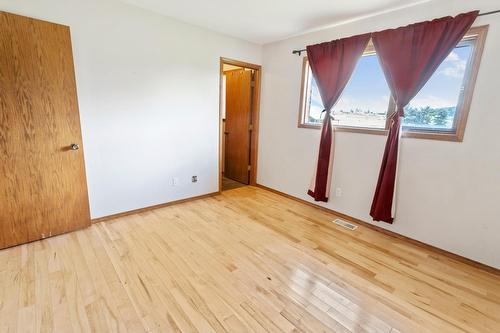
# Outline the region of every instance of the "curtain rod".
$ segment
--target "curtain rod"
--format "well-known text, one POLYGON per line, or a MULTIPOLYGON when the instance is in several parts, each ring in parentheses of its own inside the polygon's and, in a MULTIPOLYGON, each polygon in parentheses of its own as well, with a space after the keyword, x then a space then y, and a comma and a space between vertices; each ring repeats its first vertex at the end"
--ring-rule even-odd
MULTIPOLYGON (((496 10, 492 11, 483 13, 481 13, 477 16, 484 16, 493 14, 500 13, 500 10, 496 10)), ((302 49, 298 50, 294 50, 293 49, 292 54, 297 54, 298 56, 302 56, 300 55, 302 54, 300 53, 308 51, 306 49, 302 49)))

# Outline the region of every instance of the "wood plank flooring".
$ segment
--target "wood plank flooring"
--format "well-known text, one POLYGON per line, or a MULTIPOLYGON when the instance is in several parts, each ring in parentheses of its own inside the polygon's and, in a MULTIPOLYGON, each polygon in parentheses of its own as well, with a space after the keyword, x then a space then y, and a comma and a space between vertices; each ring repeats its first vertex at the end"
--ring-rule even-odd
POLYGON ((363 227, 351 231, 332 224, 333 215, 261 189, 249 186, 225 192, 221 195, 100 223, 84 230, 0 251, 0 332, 284 332, 500 332, 500 277, 363 227))
POLYGON ((224 191, 239 188, 245 186, 247 186, 247 184, 244 184, 228 178, 227 177, 223 177, 222 180, 222 191, 224 191))

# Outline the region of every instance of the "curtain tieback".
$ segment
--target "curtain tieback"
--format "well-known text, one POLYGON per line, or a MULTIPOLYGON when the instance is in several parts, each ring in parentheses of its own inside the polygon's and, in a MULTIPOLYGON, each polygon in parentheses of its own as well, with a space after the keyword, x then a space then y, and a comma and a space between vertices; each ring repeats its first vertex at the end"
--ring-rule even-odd
POLYGON ((400 117, 405 117, 404 108, 404 106, 398 106, 397 105, 396 110, 395 116, 400 117))
POLYGON ((332 120, 334 120, 334 118, 332 114, 331 115, 331 110, 323 109, 321 113, 320 118, 322 117, 323 113, 325 113, 325 112, 329 115, 332 120))

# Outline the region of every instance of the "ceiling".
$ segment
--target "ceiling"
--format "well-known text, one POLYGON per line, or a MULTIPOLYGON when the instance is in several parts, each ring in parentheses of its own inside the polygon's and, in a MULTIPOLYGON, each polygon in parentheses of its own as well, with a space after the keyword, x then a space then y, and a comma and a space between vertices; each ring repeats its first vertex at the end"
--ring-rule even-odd
POLYGON ((272 42, 315 29, 362 17, 430 1, 429 0, 282 0, 122 0, 124 1, 165 15, 184 22, 260 44, 272 42))

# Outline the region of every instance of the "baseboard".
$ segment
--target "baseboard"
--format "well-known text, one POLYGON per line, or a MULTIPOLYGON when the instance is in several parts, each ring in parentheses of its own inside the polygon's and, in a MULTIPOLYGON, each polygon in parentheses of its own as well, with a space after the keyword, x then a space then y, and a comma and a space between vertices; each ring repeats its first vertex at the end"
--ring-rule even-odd
POLYGON ((376 226, 364 221, 322 206, 313 203, 288 194, 265 186, 260 184, 256 184, 257 187, 293 200, 319 209, 341 218, 368 228, 392 237, 408 242, 412 244, 440 254, 449 258, 469 265, 495 275, 500 276, 500 269, 495 268, 451 252, 439 248, 408 237, 383 228, 376 226))
POLYGON ((92 224, 111 220, 130 215, 135 214, 141 213, 157 209, 179 204, 206 198, 215 196, 220 194, 222 192, 214 192, 202 195, 169 202, 161 204, 155 205, 133 210, 128 211, 110 215, 90 220, 92 224))

